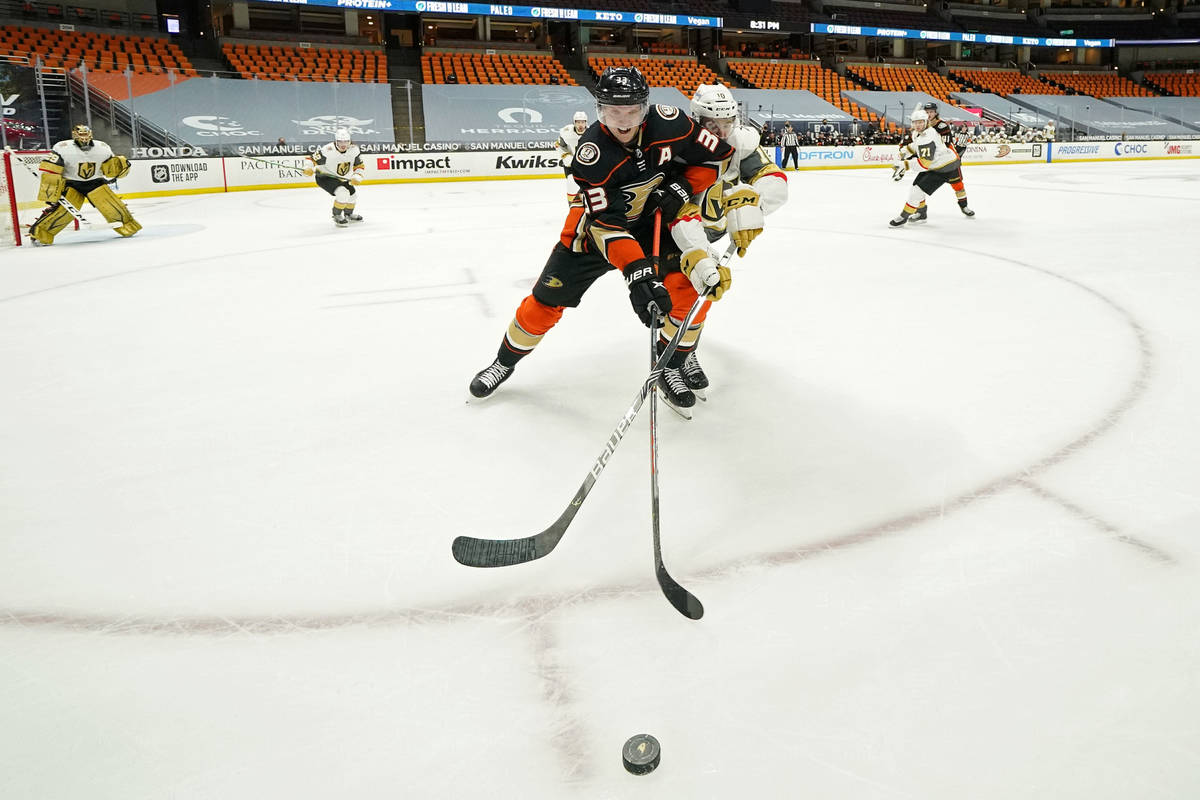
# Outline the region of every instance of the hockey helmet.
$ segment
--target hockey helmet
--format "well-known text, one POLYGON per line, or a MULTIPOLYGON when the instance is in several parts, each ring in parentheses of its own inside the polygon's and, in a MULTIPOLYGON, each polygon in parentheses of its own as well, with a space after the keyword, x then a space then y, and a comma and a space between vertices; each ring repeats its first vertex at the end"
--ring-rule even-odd
POLYGON ((707 129, 724 139, 731 133, 737 122, 738 110, 737 102, 728 88, 720 84, 707 85, 700 83, 691 101, 691 115, 707 129))
POLYGON ((928 118, 930 118, 938 116, 939 107, 937 103, 933 102, 926 102, 921 107, 922 110, 926 112, 928 118))
POLYGON ((576 133, 581 134, 587 129, 589 122, 586 112, 582 111, 576 111, 573 117, 573 128, 576 133))
POLYGON ((588 121, 588 117, 585 111, 576 111, 573 117, 573 121, 588 121))
POLYGON ((82 149, 89 149, 93 144, 93 134, 91 128, 84 124, 77 124, 71 128, 71 137, 75 144, 82 149))
POLYGON ((924 130, 928 126, 929 122, 926 112, 921 107, 913 110, 909 117, 912 127, 919 132, 924 130), (917 123, 922 123, 918 128, 917 123))
POLYGON ((344 127, 340 127, 335 130, 334 137, 334 143, 336 148, 341 152, 345 152, 351 143, 351 138, 349 130, 344 127))
POLYGON ((643 74, 636 67, 608 67, 598 80, 595 93, 598 105, 625 105, 648 104, 649 96, 649 86, 643 74))
POLYGON ((597 82, 595 93, 597 102, 597 119, 623 144, 629 144, 637 136, 637 130, 644 121, 649 108, 649 86, 641 72, 634 67, 608 67, 597 82))

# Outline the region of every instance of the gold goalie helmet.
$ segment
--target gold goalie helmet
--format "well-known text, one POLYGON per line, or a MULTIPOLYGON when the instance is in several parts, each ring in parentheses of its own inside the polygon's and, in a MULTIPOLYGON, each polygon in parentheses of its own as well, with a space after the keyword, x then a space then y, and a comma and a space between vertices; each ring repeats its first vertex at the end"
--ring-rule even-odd
POLYGON ((93 143, 93 136, 92 131, 89 126, 82 124, 76 124, 71 130, 71 137, 80 149, 87 149, 91 147, 93 143))

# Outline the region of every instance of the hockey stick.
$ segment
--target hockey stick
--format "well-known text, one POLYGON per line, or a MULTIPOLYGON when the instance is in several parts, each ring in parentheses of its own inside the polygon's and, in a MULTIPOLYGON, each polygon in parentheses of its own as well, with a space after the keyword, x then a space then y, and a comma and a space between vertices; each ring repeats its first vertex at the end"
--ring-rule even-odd
MULTIPOLYGON (((120 221, 100 223, 95 223, 89 220, 65 197, 65 190, 56 203, 69 212, 78 223, 94 230, 114 229, 126 223, 120 221)), ((41 175, 21 159, 12 159, 18 162, 40 182, 41 175)))
MULTIPOLYGON (((633 402, 606 441, 604 449, 598 457, 567 507, 550 527, 532 536, 501 540, 459 536, 453 541, 452 552, 455 559, 463 565, 475 567, 497 567, 514 565, 538 559, 548 555, 557 545, 617 447, 632 424, 651 389, 655 384, 689 326, 708 298, 699 295, 673 337, 658 357, 633 402)), ((727 260, 737 248, 732 246, 726 253, 723 261, 727 260)))
MULTIPOLYGON (((652 537, 656 578, 664 595, 676 610, 689 619, 698 620, 703 616, 704 610, 700 601, 669 574, 662 559, 660 527, 660 499, 658 477, 657 400, 657 388, 652 386, 649 395, 649 423, 652 537)), ((659 240, 661 221, 661 209, 655 215, 653 246, 653 256, 657 259, 659 252, 659 240)), ((651 326, 650 345, 650 360, 653 367, 657 360, 658 330, 651 326)), ((657 316, 658 312, 655 307, 652 312, 657 316)))

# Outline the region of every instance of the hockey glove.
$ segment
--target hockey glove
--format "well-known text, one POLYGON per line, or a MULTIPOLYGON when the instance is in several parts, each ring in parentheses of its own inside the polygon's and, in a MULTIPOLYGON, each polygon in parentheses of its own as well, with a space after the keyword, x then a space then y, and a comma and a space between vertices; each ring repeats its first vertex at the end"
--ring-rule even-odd
POLYGON ((633 309, 643 324, 649 327, 661 327, 663 318, 671 309, 671 297, 662 282, 658 280, 655 261, 650 258, 641 258, 630 263, 623 270, 633 309))
POLYGON ((731 287, 732 277, 729 267, 719 266, 706 250, 694 250, 681 255, 681 269, 689 279, 698 295, 708 296, 716 302, 731 287))
POLYGON ((738 256, 744 256, 749 245, 763 230, 764 216, 759 205, 760 196, 756 190, 751 187, 742 185, 733 189, 724 196, 724 206, 726 211, 727 229, 733 242, 737 245, 738 256))
POLYGON ((908 169, 907 159, 898 164, 893 165, 893 172, 891 177, 893 181, 901 181, 904 177, 908 169))
POLYGON ((569 154, 562 156, 561 163, 563 168, 569 170, 573 162, 573 155, 569 154))
POLYGON ((665 221, 672 221, 676 218, 683 207, 691 198, 691 191, 690 186, 684 178, 675 178, 664 183, 652 192, 655 207, 661 210, 665 221))
POLYGON ((356 172, 350 177, 350 182, 356 185, 361 184, 363 180, 363 176, 360 172, 356 172))

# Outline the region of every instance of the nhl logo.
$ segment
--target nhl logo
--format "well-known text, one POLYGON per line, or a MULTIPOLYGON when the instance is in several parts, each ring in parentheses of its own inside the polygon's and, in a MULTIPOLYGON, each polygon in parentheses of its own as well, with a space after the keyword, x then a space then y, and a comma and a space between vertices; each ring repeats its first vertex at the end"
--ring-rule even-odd
POLYGON ((151 168, 151 180, 155 183, 165 183, 170 181, 170 173, 168 165, 156 165, 151 168))

